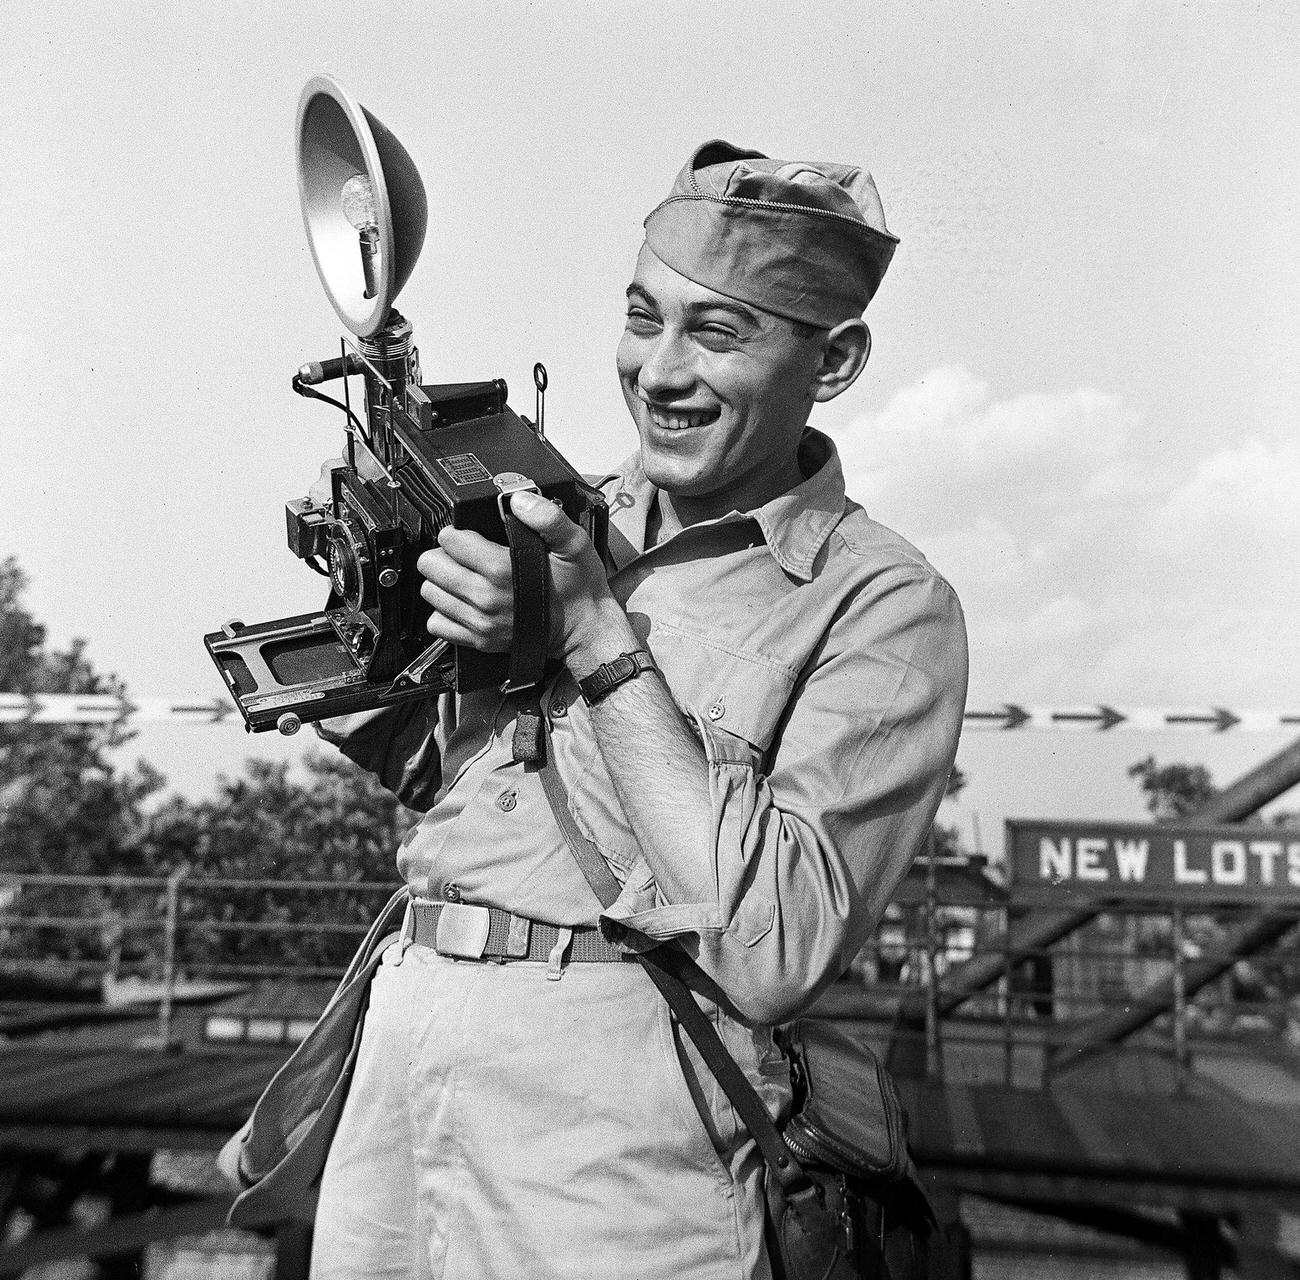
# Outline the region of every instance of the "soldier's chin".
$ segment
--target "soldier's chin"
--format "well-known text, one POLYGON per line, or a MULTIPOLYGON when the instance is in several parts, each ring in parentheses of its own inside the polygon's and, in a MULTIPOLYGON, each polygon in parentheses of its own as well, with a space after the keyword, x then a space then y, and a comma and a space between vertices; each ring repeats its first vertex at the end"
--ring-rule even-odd
POLYGON ((695 460, 678 456, 664 456, 652 448, 642 448, 642 469, 647 479, 657 488, 671 495, 683 497, 699 497, 708 494, 712 489, 709 476, 703 473, 695 460))

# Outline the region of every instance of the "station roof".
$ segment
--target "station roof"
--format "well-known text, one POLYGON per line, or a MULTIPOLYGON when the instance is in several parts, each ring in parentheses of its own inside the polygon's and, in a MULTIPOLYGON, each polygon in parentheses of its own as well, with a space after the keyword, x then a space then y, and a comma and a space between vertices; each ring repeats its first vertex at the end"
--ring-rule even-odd
POLYGON ((157 1015, 147 1007, 92 1010, 70 1005, 29 1005, 24 1018, 10 1010, 12 1040, 0 1044, 0 1145, 47 1150, 76 1145, 102 1149, 217 1148, 243 1123, 269 1079, 291 1052, 295 1041, 283 1033, 272 1042, 213 1043, 204 1036, 204 1024, 212 1017, 276 1020, 288 1027, 299 1022, 309 1026, 327 1002, 334 983, 278 981, 258 982, 224 998, 177 1006, 171 1023, 172 1047, 142 1044, 151 1035, 156 1042, 157 1015))
POLYGON ((1262 1195, 1300 1203, 1300 1112, 1295 1107, 1261 1103, 1201 1089, 1180 1095, 1092 1090, 1062 1086, 1046 1090, 906 1079, 897 1082, 909 1115, 911 1143, 918 1165, 972 1191, 1035 1198, 1069 1194, 1070 1198, 1112 1202, 1129 1198, 1181 1208, 1223 1208, 1262 1195))
POLYGON ((40 1043, 0 1046, 0 1146, 42 1149, 83 1146, 93 1149, 150 1150, 165 1147, 216 1148, 245 1120, 270 1077, 287 1055, 287 1050, 144 1050, 118 1044, 99 1047, 63 1046, 46 1039, 40 1043))
MULTIPOLYGON (((993 907, 1004 905, 1008 899, 1008 890, 990 875, 982 862, 947 860, 935 867, 935 882, 936 901, 942 905, 993 907)), ((928 899, 927 866, 919 859, 912 863, 890 901, 898 906, 918 906, 928 899)))
MULTIPOLYGON (((1300 1113, 1296 1109, 1199 1092, 1183 1096, 1062 1088, 1050 1090, 903 1080, 898 1083, 909 1113, 911 1141, 918 1164, 936 1174, 953 1176, 969 1189, 1044 1195, 1047 1184, 1093 1182, 1110 1201, 1125 1188, 1142 1188, 1147 1201, 1187 1207, 1263 1193, 1300 1200, 1300 1113)), ((0 1047, 0 1144, 41 1149, 79 1145, 104 1149, 215 1148, 242 1123, 288 1049, 194 1049, 182 1052, 144 1051, 119 1045, 75 1048, 47 1041, 0 1047)))
MULTIPOLYGON (((1283 1095, 1229 1089, 1211 1075, 1194 1074, 1178 1089, 1133 1072, 1067 1076, 1045 1089, 993 1083, 899 1079, 917 1163, 931 1174, 972 1191, 1013 1196, 1094 1195, 1102 1203, 1141 1193, 1146 1202, 1181 1207, 1223 1207, 1260 1194, 1300 1201, 1300 1107, 1280 1104, 1283 1095)), ((141 1019, 86 1025, 0 1042, 0 1146, 47 1150, 75 1146, 103 1149, 216 1148, 244 1121, 265 1084, 291 1051, 292 1042, 219 1044, 201 1037, 201 1020, 217 1012, 229 1018, 276 1013, 288 1019, 313 1017, 328 997, 330 983, 267 983, 177 1014, 180 1048, 141 1048, 141 1019)), ((1241 1076, 1250 1054, 1241 1050, 1230 1067, 1233 1080, 1241 1076)))

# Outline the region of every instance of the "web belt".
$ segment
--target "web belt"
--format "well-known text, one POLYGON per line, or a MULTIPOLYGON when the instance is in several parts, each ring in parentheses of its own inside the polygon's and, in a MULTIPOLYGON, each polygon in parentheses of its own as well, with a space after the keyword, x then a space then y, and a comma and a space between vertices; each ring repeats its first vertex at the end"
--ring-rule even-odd
POLYGON ((406 931, 412 943, 430 948, 447 957, 505 962, 518 960, 551 961, 558 951, 566 963, 607 963, 628 960, 630 955, 605 940, 598 928, 589 926, 568 929, 533 920, 497 908, 470 904, 414 899, 411 905, 411 918, 406 931))

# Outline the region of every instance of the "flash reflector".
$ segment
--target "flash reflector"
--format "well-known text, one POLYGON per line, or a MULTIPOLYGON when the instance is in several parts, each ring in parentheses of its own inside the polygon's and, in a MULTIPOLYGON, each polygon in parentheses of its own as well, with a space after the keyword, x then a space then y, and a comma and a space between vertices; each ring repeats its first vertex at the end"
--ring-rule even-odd
POLYGON ((301 207, 309 246, 327 296, 345 326, 358 337, 370 338, 384 326, 396 298, 410 277, 422 247, 427 224, 427 201, 423 185, 412 159, 396 138, 331 75, 318 75, 307 82, 298 104, 297 163, 301 207))

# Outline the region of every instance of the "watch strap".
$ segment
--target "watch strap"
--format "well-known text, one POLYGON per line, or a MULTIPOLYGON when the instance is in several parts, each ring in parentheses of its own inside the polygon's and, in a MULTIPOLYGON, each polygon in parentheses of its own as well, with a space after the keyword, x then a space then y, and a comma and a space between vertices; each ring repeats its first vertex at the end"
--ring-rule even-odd
POLYGON ((651 654, 643 649, 623 653, 609 662, 602 663, 593 673, 577 681, 578 687, 587 705, 594 705, 608 695, 613 689, 645 672, 658 670, 657 666, 651 654))

